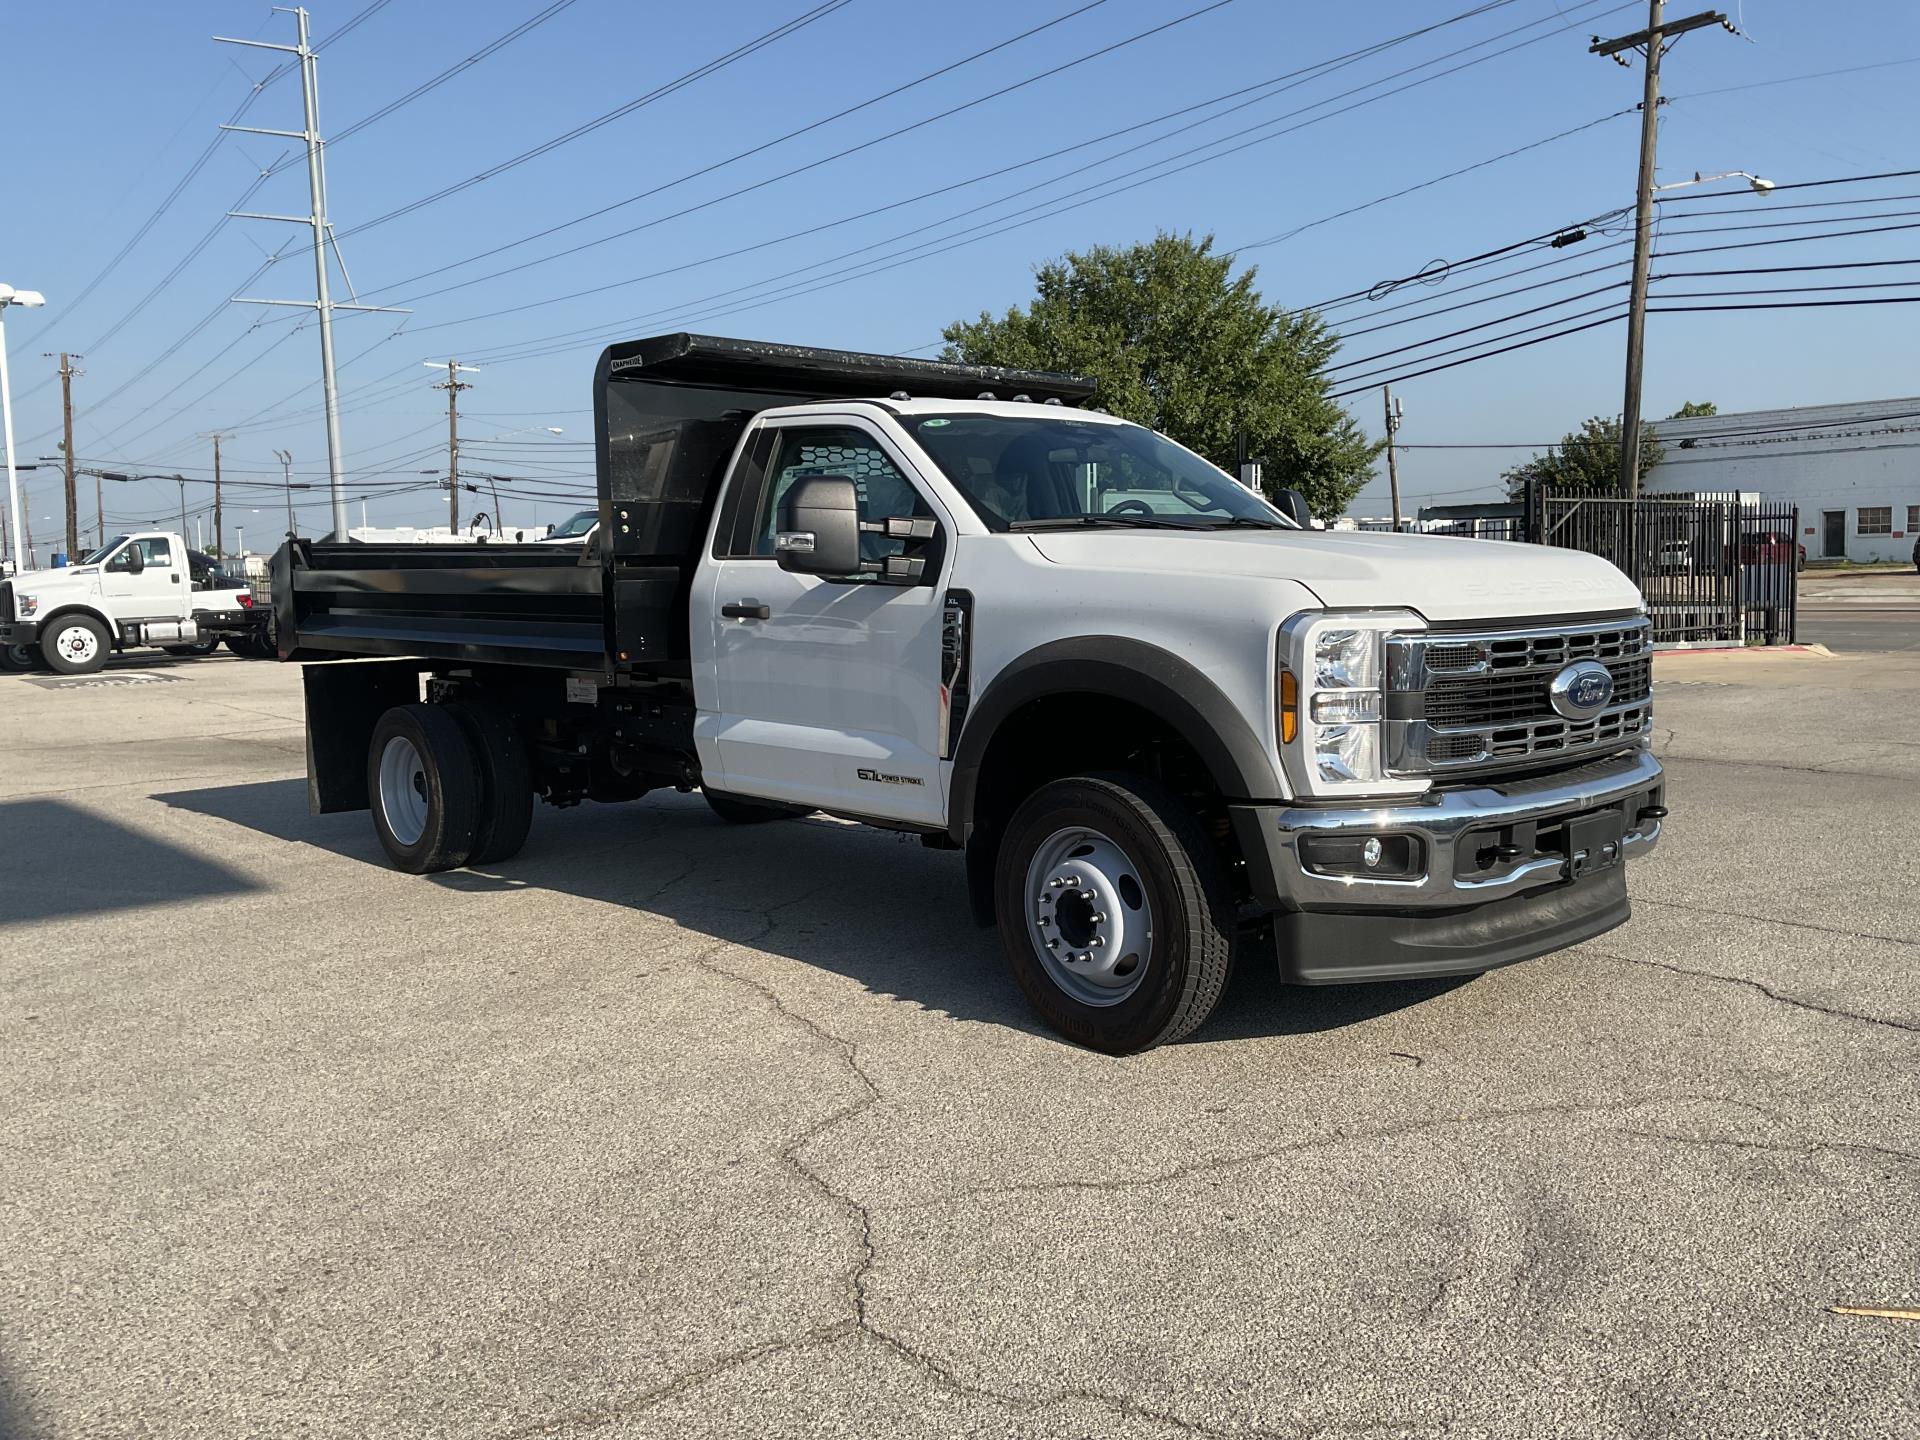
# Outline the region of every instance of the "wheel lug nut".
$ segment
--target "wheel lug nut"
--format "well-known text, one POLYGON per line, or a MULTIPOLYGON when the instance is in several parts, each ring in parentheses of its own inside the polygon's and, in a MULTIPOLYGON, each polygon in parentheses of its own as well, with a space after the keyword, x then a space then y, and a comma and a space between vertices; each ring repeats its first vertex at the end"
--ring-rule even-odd
POLYGON ((1068 888, 1078 888, 1080 882, 1077 876, 1068 876, 1055 883, 1061 884, 1068 888))
POLYGON ((1107 921, 1108 917, 1107 913, 1103 911, 1098 911, 1093 916, 1093 923, 1099 924, 1107 921))
POLYGON ((1090 940, 1090 948, 1095 949, 1104 948, 1106 942, 1104 937, 1096 936, 1090 940))

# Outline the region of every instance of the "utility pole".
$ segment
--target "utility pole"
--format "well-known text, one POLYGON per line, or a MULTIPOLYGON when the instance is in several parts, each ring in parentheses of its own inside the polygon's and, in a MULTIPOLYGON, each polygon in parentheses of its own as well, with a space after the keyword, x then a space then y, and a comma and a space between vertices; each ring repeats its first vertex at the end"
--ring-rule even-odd
POLYGON ((1709 10, 1668 24, 1664 18, 1664 0, 1649 0, 1649 20, 1645 30, 1609 40, 1594 36, 1589 53, 1607 56, 1626 66, 1620 52, 1640 48, 1645 57, 1634 248, 1621 431, 1621 491, 1631 498, 1639 497, 1641 405, 1645 315, 1649 275, 1661 60, 1666 49, 1682 34, 1704 26, 1728 23, 1724 13, 1709 10))
POLYGON ((1389 387, 1383 385, 1383 401, 1392 511, 1392 523, 1394 532, 1399 533, 1403 527, 1395 442, 1395 437, 1402 421, 1402 408, 1393 398, 1389 387))
MULTIPOLYGON (((473 373, 477 367, 461 366, 453 358, 443 363, 448 374, 445 381, 435 383, 433 388, 446 389, 448 396, 448 446, 449 514, 450 534, 457 535, 459 526, 459 481, 457 415, 457 393, 471 387, 471 383, 458 381, 457 372, 473 373)), ((430 368, 439 368, 442 362, 422 362, 430 368)))
POLYGON ((290 305, 315 309, 318 313, 333 524, 336 537, 344 539, 348 524, 345 493, 331 315, 336 309, 409 313, 403 310, 331 301, 327 249, 332 243, 336 261, 340 256, 327 215, 323 149, 318 117, 317 57, 309 41, 309 14, 303 6, 292 9, 297 22, 297 46, 215 36, 214 40, 297 55, 301 74, 305 129, 297 132, 222 124, 220 128, 301 141, 306 149, 311 213, 304 217, 229 211, 235 217, 310 226, 317 298, 312 302, 235 298, 235 303, 290 305))
POLYGON ((212 521, 213 553, 224 558, 223 537, 222 480, 222 464, 221 445, 223 438, 232 438, 220 432, 206 432, 201 438, 211 439, 213 445, 214 505, 212 521))
MULTIPOLYGON (((71 360, 83 357, 59 351, 60 368, 59 373, 62 385, 64 436, 63 444, 65 487, 67 554, 75 559, 80 554, 76 490, 71 382, 75 375, 84 375, 84 371, 73 368, 71 360)), ((96 476, 96 492, 97 510, 101 507, 100 482, 96 476)), ((101 520, 99 527, 101 531, 96 543, 104 543, 103 524, 101 520)), ((45 352, 45 358, 52 358, 52 352, 45 352)))

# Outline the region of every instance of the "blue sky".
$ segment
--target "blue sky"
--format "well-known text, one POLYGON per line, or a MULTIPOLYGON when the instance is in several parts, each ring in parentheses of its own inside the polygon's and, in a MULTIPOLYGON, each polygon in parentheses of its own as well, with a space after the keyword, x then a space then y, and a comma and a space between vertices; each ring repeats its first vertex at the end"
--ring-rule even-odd
MULTIPOLYGON (((1641 75, 1585 53, 1588 35, 1636 29, 1646 6, 1599 0, 1516 0, 1283 90, 1268 81, 1469 10, 1472 1, 1344 5, 1162 0, 936 3, 852 0, 716 71, 523 164, 355 234, 356 228, 498 166, 808 13, 820 0, 726 0, 704 5, 574 0, 509 44, 329 150, 329 206, 355 286, 370 303, 411 305, 412 316, 342 315, 337 327, 348 466, 375 523, 434 522, 446 511, 427 471, 444 467, 445 400, 422 361, 454 356, 480 367, 461 399, 465 467, 520 477, 499 487, 510 525, 558 520, 591 489, 589 374, 605 339, 680 329, 876 350, 931 353, 943 323, 1027 300, 1035 263, 1069 249, 1187 229, 1239 248, 1579 126, 1578 133, 1243 253, 1267 299, 1291 307, 1320 302, 1632 203, 1635 117, 1641 75), (1064 15, 1038 34, 741 160, 730 158, 1064 15), (1162 25, 1160 32, 840 159, 827 157, 1162 25), (531 234, 654 189, 658 192, 526 244, 531 234), (1029 165, 1021 162, 1133 125, 1131 133, 1029 165), (1251 139, 1237 154, 1172 170, 1251 139)), ((47 349, 80 349, 76 453, 114 468, 209 474, 208 430, 228 429, 227 475, 278 479, 274 449, 290 449, 297 481, 325 476, 316 331, 296 310, 222 304, 278 245, 289 250, 243 293, 310 300, 312 259, 290 226, 218 218, 290 147, 266 136, 229 136, 120 264, 82 298, 279 56, 212 44, 211 34, 289 41, 293 23, 261 3, 16 6, 0 123, 11 140, 0 211, 0 280, 45 291, 49 307, 8 324, 20 456, 52 455, 60 412, 47 349)), ((1735 0, 1746 39, 1711 29, 1684 38, 1667 60, 1661 180, 1741 168, 1787 183, 1920 167, 1920 64, 1920 14, 1910 0, 1863 0, 1843 8, 1735 0)), ((1656 315, 1649 328, 1647 413, 1710 397, 1727 410, 1911 395, 1920 389, 1914 313, 1903 306, 1656 315)), ((1400 385, 1409 447, 1546 441, 1619 404, 1623 328, 1613 325, 1400 385)), ((547 9, 550 0, 446 4, 390 0, 321 55, 322 131, 333 136, 547 9)), ((1409 505, 1493 494, 1498 473, 1525 450, 1408 449, 1400 467, 1409 505)), ((1919 177, 1758 199, 1736 183, 1697 207, 1738 225, 1789 199, 1858 201, 1796 218, 1919 211, 1919 177)), ((1761 265, 1915 257, 1920 229, 1693 257, 1761 265)), ((1591 280, 1347 341, 1348 361, 1588 287, 1591 280)), ((1342 330, 1380 323, 1388 304, 1437 305, 1465 281, 1460 275, 1332 310, 1342 330)), ((173 483, 109 485, 109 526, 178 513, 173 483)), ((260 185, 247 209, 304 212, 305 166, 295 162, 260 185)), ((262 90, 242 123, 298 128, 297 80, 262 90)), ((263 545, 277 536, 280 496, 263 490, 227 509, 263 545)), ((28 473, 36 541, 54 533, 52 467, 28 473)), ((312 32, 323 43, 367 0, 318 0, 312 32)), ((1798 277, 1807 283, 1920 277, 1919 267, 1798 277)), ((1376 389, 1349 401, 1370 432, 1380 427, 1376 389)), ((309 533, 326 522, 318 489, 301 497, 309 533)), ((1353 509, 1384 512, 1385 473, 1353 509)))

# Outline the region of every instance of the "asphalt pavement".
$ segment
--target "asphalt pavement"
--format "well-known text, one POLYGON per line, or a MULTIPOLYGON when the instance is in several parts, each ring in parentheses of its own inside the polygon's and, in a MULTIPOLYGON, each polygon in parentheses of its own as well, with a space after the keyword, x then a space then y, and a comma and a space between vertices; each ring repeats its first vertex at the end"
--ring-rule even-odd
POLYGON ((385 868, 366 816, 306 814, 298 674, 268 662, 133 660, 86 684, 0 674, 0 1434, 11 1437, 448 1436, 1909 1436, 1920 1432, 1920 1324, 1834 1308, 1920 1309, 1920 731, 1920 651, 1660 656, 1657 746, 1671 769, 1669 837, 1631 872, 1634 920, 1592 944, 1465 982, 1298 990, 1243 964, 1217 1017, 1189 1042, 1120 1061, 1065 1046, 1030 1020, 989 936, 968 923, 959 857, 821 818, 729 829, 692 796, 539 814, 526 852, 493 870, 414 878, 385 868))

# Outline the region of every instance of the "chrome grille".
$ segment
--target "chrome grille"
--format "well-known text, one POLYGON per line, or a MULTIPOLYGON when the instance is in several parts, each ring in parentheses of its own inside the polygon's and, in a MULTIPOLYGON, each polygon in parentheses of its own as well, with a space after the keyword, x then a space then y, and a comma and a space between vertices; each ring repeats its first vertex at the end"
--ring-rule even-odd
POLYGON ((1388 639, 1388 690, 1419 693, 1417 705, 1384 723, 1389 768, 1400 774, 1446 773, 1505 768, 1620 747, 1640 739, 1651 727, 1651 629, 1644 617, 1628 621, 1612 621, 1474 635, 1404 635, 1388 639), (1595 717, 1573 721, 1553 711, 1549 697, 1551 681, 1566 665, 1583 660, 1599 661, 1615 678, 1610 707, 1595 717))
POLYGON ((11 582, 0 582, 0 623, 11 623, 15 620, 13 588, 11 582))

